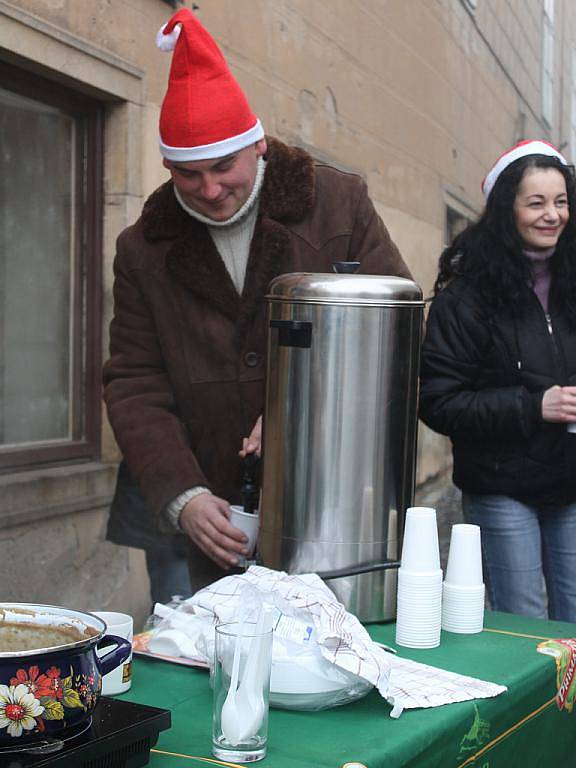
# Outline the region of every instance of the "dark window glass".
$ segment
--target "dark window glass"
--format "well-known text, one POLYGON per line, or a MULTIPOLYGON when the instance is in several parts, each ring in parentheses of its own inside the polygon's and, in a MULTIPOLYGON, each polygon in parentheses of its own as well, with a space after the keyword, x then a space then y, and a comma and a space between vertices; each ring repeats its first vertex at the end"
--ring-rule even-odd
POLYGON ((99 388, 96 380, 100 357, 99 311, 101 234, 101 116, 99 104, 39 78, 0 63, 0 278, 0 467, 5 469, 96 456, 98 445, 99 388))

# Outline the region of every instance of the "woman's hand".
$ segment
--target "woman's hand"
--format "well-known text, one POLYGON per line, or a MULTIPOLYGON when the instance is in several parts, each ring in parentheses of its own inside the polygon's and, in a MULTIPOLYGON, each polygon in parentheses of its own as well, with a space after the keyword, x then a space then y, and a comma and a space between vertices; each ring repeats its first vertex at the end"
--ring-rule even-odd
POLYGON ((262 425, 262 417, 260 414, 248 438, 244 438, 242 448, 238 454, 243 458, 245 458, 247 454, 254 453, 259 457, 261 456, 261 447, 262 425))
POLYGON ((556 385, 545 391, 542 401, 542 416, 545 421, 566 423, 571 422, 576 422, 576 386, 569 386, 561 387, 556 385))

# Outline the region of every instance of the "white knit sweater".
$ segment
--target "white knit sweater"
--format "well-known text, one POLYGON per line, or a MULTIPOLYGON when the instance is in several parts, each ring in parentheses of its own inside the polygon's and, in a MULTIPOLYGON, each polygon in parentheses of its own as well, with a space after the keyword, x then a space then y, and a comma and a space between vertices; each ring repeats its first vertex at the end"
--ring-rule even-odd
POLYGON ((228 220, 220 222, 215 221, 199 213, 187 205, 183 200, 176 187, 174 187, 175 195, 182 208, 191 216, 202 223, 206 224, 214 243, 228 270, 239 294, 242 292, 251 242, 258 212, 258 202, 265 172, 265 160, 259 156, 255 181, 250 195, 241 208, 228 220))

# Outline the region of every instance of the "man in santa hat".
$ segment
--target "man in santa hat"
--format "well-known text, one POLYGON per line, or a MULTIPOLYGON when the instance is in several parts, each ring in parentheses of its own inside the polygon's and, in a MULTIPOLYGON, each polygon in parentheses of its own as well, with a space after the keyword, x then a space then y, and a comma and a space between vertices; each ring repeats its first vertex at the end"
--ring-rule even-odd
POLYGON ((188 536, 190 571, 194 590, 226 574, 246 553, 245 535, 229 522, 229 504, 241 502, 242 454, 260 449, 260 419, 264 402, 267 286, 276 275, 296 271, 331 272, 334 261, 360 261, 360 273, 411 276, 374 207, 361 178, 316 161, 307 152, 267 137, 213 39, 188 9, 181 9, 159 33, 159 46, 174 51, 168 88, 160 116, 160 153, 172 178, 149 197, 138 221, 119 236, 115 263, 114 316, 110 330, 110 358, 104 368, 105 398, 110 420, 125 461, 124 480, 118 484, 114 512, 128 521, 133 504, 122 493, 129 473, 162 526, 170 525, 188 536))

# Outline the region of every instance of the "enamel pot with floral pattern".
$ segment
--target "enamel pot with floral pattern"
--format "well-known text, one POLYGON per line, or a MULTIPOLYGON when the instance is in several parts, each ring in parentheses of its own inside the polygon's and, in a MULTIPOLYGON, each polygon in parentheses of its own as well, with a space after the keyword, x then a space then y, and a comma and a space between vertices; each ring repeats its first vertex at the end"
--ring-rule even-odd
POLYGON ((129 656, 131 648, 129 641, 106 633, 106 623, 94 615, 61 607, 23 603, 0 603, 0 748, 13 747, 52 737, 62 738, 90 724, 91 716, 100 695, 103 676, 124 662, 129 656))

